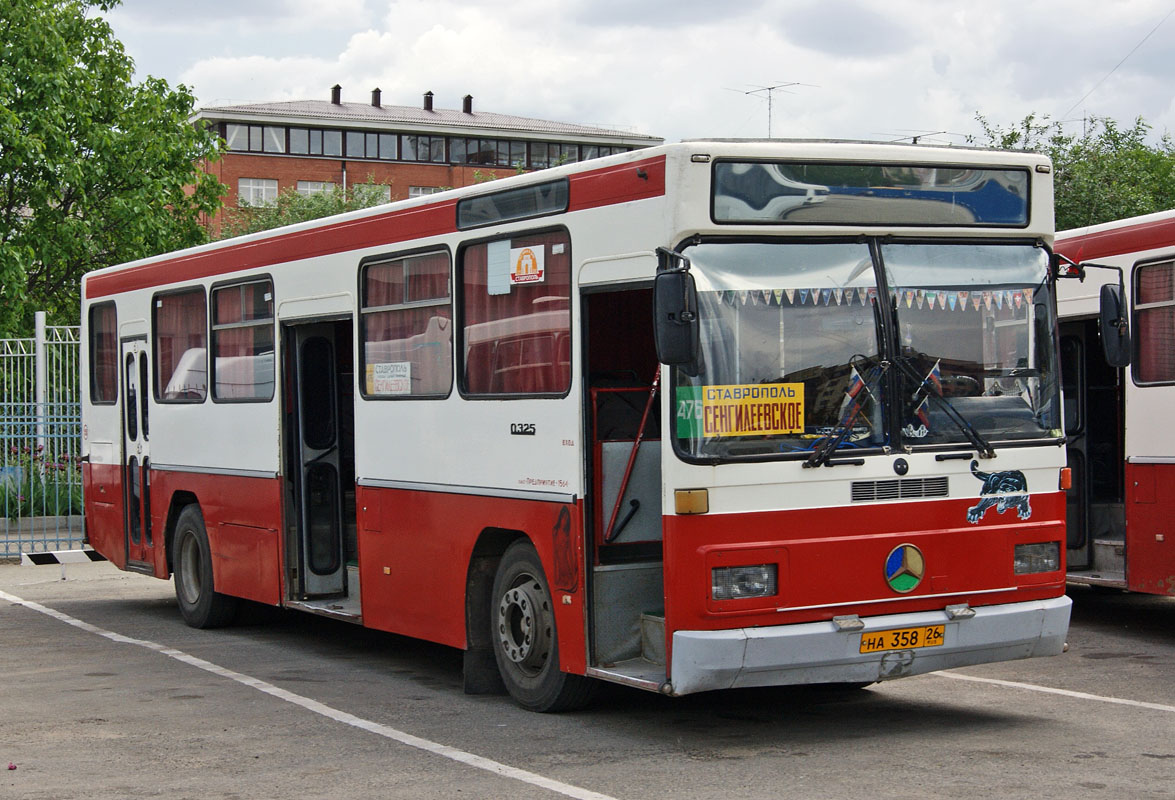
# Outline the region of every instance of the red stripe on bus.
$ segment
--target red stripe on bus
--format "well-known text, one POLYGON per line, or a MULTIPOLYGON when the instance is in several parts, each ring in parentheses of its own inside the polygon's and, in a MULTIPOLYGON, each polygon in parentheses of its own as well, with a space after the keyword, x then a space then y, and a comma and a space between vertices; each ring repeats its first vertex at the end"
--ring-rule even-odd
POLYGON ((1056 240, 1055 251, 1075 261, 1088 261, 1122 254, 1163 248, 1175 244, 1175 215, 1167 218, 1128 225, 1106 230, 1056 240))
POLYGON ((642 161, 624 164, 571 176, 569 211, 576 211, 665 195, 666 159, 662 156, 642 161))
MULTIPOLYGON (((449 199, 430 205, 389 212, 372 217, 331 224, 254 241, 228 244, 212 249, 180 255, 86 278, 82 285, 86 299, 101 298, 128 291, 209 278, 245 270, 270 267, 282 263, 456 232, 456 200, 449 199)), ((569 212, 661 196, 665 193, 665 156, 598 169, 570 176, 569 212)))
POLYGON ((439 204, 391 212, 373 217, 331 224, 256 241, 231 244, 211 250, 182 255, 88 278, 84 284, 85 298, 92 299, 138 289, 202 279, 244 270, 267 267, 286 262, 344 252, 385 243, 394 243, 455 231, 455 200, 450 200, 439 204))

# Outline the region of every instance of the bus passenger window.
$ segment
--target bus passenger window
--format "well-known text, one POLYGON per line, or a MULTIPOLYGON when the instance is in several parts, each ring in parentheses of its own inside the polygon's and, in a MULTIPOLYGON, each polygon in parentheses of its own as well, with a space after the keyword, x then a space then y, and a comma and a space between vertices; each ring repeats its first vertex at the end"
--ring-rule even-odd
POLYGON ((216 288, 212 295, 213 318, 212 332, 214 399, 224 401, 270 401, 274 394, 274 311, 272 281, 266 280, 216 288))
POLYGON ((369 264, 364 268, 362 278, 361 340, 364 376, 364 395, 368 397, 443 397, 449 394, 452 384, 452 310, 450 301, 448 252, 435 252, 369 264))
POLYGON ((116 311, 114 303, 104 303, 90 308, 90 402, 96 404, 113 404, 117 399, 117 366, 118 362, 117 343, 116 311))
POLYGON ((563 394, 570 388, 570 240, 566 232, 556 231, 469 246, 462 251, 464 362, 463 391, 473 395, 563 394))
POLYGON ((207 394, 206 335, 207 313, 204 290, 198 289, 156 296, 153 311, 155 397, 158 402, 203 402, 207 394))

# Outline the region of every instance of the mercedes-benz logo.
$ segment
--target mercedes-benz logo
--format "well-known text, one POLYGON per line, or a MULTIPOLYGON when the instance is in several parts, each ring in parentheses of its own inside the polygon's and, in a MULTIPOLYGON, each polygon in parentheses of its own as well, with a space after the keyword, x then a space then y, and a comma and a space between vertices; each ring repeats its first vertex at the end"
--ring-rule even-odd
POLYGON ((885 564, 885 577, 890 588, 899 593, 908 593, 918 586, 925 573, 925 562, 922 553, 916 546, 909 544, 902 544, 892 550, 887 557, 885 564))

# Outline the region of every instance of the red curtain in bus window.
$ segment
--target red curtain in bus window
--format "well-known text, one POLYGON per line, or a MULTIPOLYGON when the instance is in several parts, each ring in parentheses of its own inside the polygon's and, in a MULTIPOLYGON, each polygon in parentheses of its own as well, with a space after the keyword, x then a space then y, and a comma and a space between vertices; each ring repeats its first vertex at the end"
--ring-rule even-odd
POLYGON ((207 365, 206 342, 207 313, 204 292, 200 289, 192 291, 155 297, 154 320, 155 389, 157 401, 203 401, 207 393, 207 365))
POLYGON ((274 390, 274 343, 272 283, 264 281, 219 288, 213 292, 213 310, 214 398, 230 400, 270 400, 274 390))
POLYGON ((367 394, 377 396, 401 396, 448 395, 452 381, 452 316, 449 287, 449 259, 447 253, 431 253, 368 266, 364 278, 363 323, 362 335, 367 394))
POLYGON ((114 403, 117 399, 117 379, 118 357, 116 319, 116 310, 113 302, 92 307, 90 314, 91 401, 92 403, 114 403))
POLYGON ((570 387, 570 242, 567 233, 558 231, 472 246, 463 251, 462 276, 463 283, 464 389, 471 394, 560 394, 570 387), (488 259, 494 252, 496 274, 490 280, 488 259))
POLYGON ((1145 383, 1175 382, 1175 279, 1175 265, 1166 263, 1141 267, 1138 272, 1138 287, 1136 306, 1158 305, 1137 309, 1137 344, 1138 362, 1136 368, 1136 379, 1145 383))

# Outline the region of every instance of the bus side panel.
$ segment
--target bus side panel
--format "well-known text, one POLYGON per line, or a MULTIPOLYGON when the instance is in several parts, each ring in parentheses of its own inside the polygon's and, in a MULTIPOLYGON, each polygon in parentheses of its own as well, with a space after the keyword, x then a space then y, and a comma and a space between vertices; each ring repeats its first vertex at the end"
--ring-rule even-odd
POLYGON ((126 569, 127 557, 125 543, 122 494, 120 490, 121 484, 121 465, 85 462, 82 467, 83 493, 85 504, 85 525, 87 541, 98 552, 120 569, 126 569))
POLYGON ((464 649, 467 645, 465 603, 467 571, 475 542, 486 527, 527 533, 541 560, 551 589, 559 637, 561 670, 581 674, 586 670, 582 581, 583 543, 580 508, 573 504, 394 489, 359 487, 359 553, 363 619, 366 626, 464 649))
POLYGON ((1127 462, 1125 466, 1127 515, 1126 536, 1126 572, 1127 588, 1132 591, 1175 596, 1175 531, 1171 530, 1170 522, 1175 516, 1175 464, 1140 464, 1127 462))
POLYGON ((968 508, 975 500, 874 504, 835 508, 665 517, 666 633, 678 630, 714 630, 818 621, 851 614, 863 616, 944 608, 948 604, 966 602, 974 606, 1060 597, 1064 592, 1065 570, 1020 576, 1012 574, 1014 544, 1064 540, 1065 495, 1058 493, 1031 494, 1032 517, 1025 522, 1011 509, 1000 515, 993 506, 979 524, 967 524, 968 508), (711 600, 711 570, 715 567, 778 563, 778 592, 772 597, 719 601, 711 600), (916 588, 907 595, 894 592, 885 581, 886 557, 903 542, 917 546, 924 556, 925 574, 916 588))
POLYGON ((280 543, 282 486, 280 479, 165 471, 152 471, 152 507, 156 529, 162 532, 173 495, 178 491, 190 492, 196 496, 202 512, 212 554, 215 591, 276 606, 281 603, 281 547, 280 543))

